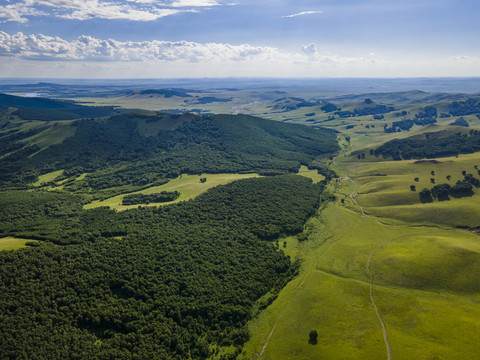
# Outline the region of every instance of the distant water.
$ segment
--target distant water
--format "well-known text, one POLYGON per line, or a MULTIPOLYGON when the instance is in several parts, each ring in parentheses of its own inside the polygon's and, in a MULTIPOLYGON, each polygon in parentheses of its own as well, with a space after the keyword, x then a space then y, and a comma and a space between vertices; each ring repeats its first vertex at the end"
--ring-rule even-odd
POLYGON ((121 87, 125 89, 152 88, 173 88, 208 89, 227 89, 232 90, 236 89, 275 88, 307 88, 331 94, 356 94, 376 92, 389 92, 418 90, 428 92, 459 93, 480 93, 480 78, 452 78, 447 78, 195 78, 173 79, 12 79, 0 79, 0 92, 13 91, 21 92, 20 88, 28 92, 25 96, 45 96, 41 91, 47 90, 52 95, 61 89, 71 88, 82 89, 105 87, 121 87))
POLYGON ((46 92, 28 92, 30 93, 25 93, 18 96, 28 97, 32 98, 37 97, 48 97, 48 93, 46 92))

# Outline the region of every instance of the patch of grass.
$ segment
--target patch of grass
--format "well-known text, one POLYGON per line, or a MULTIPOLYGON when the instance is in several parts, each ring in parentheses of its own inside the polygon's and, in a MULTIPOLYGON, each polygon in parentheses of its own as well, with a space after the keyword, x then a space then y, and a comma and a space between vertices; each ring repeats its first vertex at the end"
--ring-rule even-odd
MULTIPOLYGON (((215 186, 229 183, 236 180, 250 178, 260 176, 257 174, 213 174, 191 175, 185 175, 185 174, 171 180, 165 184, 148 188, 143 190, 131 193, 130 194, 140 193, 148 195, 165 191, 180 191, 180 197, 174 201, 162 203, 151 203, 143 206, 161 206, 188 200, 196 197, 202 193, 215 186), (207 178, 207 181, 203 183, 199 180, 203 178, 207 178)), ((121 205, 123 197, 128 194, 123 194, 100 201, 94 201, 84 206, 85 209, 89 209, 104 206, 108 206, 113 209, 120 210, 125 210, 131 208, 137 208, 139 205, 121 205)))
POLYGON ((41 175, 38 178, 37 182, 36 182, 32 185, 36 186, 40 186, 43 184, 48 183, 55 180, 58 177, 62 175, 63 175, 64 170, 57 170, 59 171, 55 171, 41 175))
POLYGON ((302 176, 310 178, 315 183, 317 183, 325 179, 326 178, 322 175, 320 173, 319 175, 317 170, 309 170, 306 166, 302 165, 299 170, 298 174, 302 176))
POLYGON ((31 137, 24 140, 22 140, 30 145, 37 145, 40 149, 44 149, 52 145, 59 144, 69 137, 74 136, 76 131, 76 127, 72 126, 71 123, 65 124, 56 123, 55 125, 49 127, 45 130, 31 137))
POLYGON ((35 242, 35 240, 9 237, 3 237, 5 238, 0 238, 0 251, 5 250, 15 250, 26 247, 26 244, 30 242, 35 242))

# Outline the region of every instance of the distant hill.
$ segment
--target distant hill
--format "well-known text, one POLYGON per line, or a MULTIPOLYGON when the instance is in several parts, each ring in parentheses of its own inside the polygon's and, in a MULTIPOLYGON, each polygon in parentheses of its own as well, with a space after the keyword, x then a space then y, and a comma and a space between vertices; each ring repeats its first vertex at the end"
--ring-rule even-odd
MULTIPOLYGON (((336 152, 338 148, 335 131, 316 129, 302 125, 287 124, 244 115, 228 115, 198 116, 190 114, 179 115, 132 113, 112 117, 99 121, 93 119, 77 121, 64 129, 70 131, 63 142, 54 144, 40 151, 36 143, 42 143, 42 136, 51 136, 52 130, 39 129, 27 134, 0 138, 4 147, 12 149, 9 155, 0 159, 0 181, 4 183, 20 183, 31 182, 40 174, 64 168, 67 174, 93 173, 103 169, 98 175, 92 174, 83 182, 75 185, 98 189, 127 184, 139 185, 183 174, 256 172, 264 174, 279 174, 297 171, 301 164, 309 165, 318 156, 336 152), (32 137, 36 141, 28 146, 18 146, 19 142, 28 142, 32 137)), ((55 127, 55 137, 61 137, 62 127, 55 127)))
POLYGON ((459 101, 466 100, 473 95, 462 94, 442 93, 430 93, 417 90, 412 91, 390 92, 372 93, 354 94, 338 96, 331 98, 324 99, 322 100, 337 102, 358 102, 363 101, 366 97, 376 102, 379 102, 391 104, 406 104, 429 103, 434 103, 444 101, 459 101))
POLYGON ((181 97, 192 97, 191 95, 187 93, 187 90, 181 89, 144 89, 142 90, 138 90, 130 91, 125 94, 128 96, 149 95, 153 95, 162 96, 166 98, 170 98, 174 96, 181 97))
POLYGON ((0 94, 0 106, 18 108, 12 113, 24 120, 57 121, 60 120, 71 120, 85 118, 93 118, 109 116, 119 114, 125 111, 108 105, 108 107, 86 106, 79 105, 72 101, 59 100, 37 97, 23 97, 4 94, 0 94))
POLYGON ((83 107, 78 105, 71 101, 48 99, 49 98, 31 97, 23 97, 4 94, 0 94, 0 105, 14 107, 30 108, 41 109, 53 109, 57 110, 62 109, 75 109, 83 107))

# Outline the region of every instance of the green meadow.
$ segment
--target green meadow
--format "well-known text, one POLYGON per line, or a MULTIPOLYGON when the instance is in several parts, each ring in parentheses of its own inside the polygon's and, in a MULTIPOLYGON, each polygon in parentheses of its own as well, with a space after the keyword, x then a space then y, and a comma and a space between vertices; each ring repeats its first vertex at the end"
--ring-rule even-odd
POLYGON ((424 188, 430 189, 435 185, 446 183, 452 186, 459 180, 463 179, 462 170, 479 177, 476 167, 480 166, 480 153, 456 156, 432 160, 422 160, 392 161, 376 159, 367 156, 365 160, 360 161, 354 157, 338 158, 338 165, 356 182, 356 197, 366 213, 384 218, 392 218, 412 224, 425 224, 452 227, 458 226, 471 227, 479 227, 478 214, 480 210, 479 191, 474 189, 475 194, 471 197, 458 198, 456 199, 451 197, 449 201, 440 201, 436 200, 432 203, 421 203, 418 194, 424 188), (410 189, 411 185, 415 185, 415 192, 410 189))
MULTIPOLYGON (((477 235, 461 229, 448 230, 435 227, 384 224, 373 217, 362 215, 347 198, 344 205, 339 200, 323 209, 306 225, 309 240, 301 242, 288 238, 287 250, 302 260, 300 274, 284 288, 272 305, 250 323, 251 338, 245 347, 241 359, 259 358, 264 359, 386 359, 387 355, 381 327, 369 295, 371 280, 373 284, 372 294, 387 330, 393 359, 429 359, 478 358, 480 354, 477 344, 480 337, 480 292, 480 242, 477 235), (318 344, 308 344, 310 330, 318 331, 318 344), (369 256, 372 278, 367 269, 369 256), (294 253, 289 246, 296 246, 294 253)), ((342 190, 349 191, 353 187, 344 184, 342 190)))
MULTIPOLYGON (((260 176, 257 174, 213 174, 191 175, 183 174, 176 178, 171 180, 167 183, 159 186, 155 186, 139 191, 131 193, 129 194, 134 194, 139 193, 148 195, 149 194, 159 193, 163 191, 180 191, 180 197, 173 201, 161 203, 151 203, 144 206, 158 206, 171 204, 192 199, 211 188, 220 185, 224 185, 236 180, 250 178, 260 176), (206 178, 206 182, 202 183, 199 179, 206 178)), ((107 206, 113 209, 120 210, 125 210, 131 208, 137 208, 139 205, 122 205, 122 199, 126 194, 116 196, 100 201, 94 201, 84 206, 85 209, 89 209, 103 206, 107 206)))
MULTIPOLYGON (((151 203, 141 206, 159 206, 171 204, 192 199, 211 188, 220 185, 224 185, 236 180, 245 179, 260 176, 257 174, 212 174, 190 175, 184 174, 162 185, 150 187, 136 192, 128 193, 135 194, 139 193, 148 195, 162 192, 163 191, 176 191, 180 192, 180 197, 173 201, 161 203, 151 203), (203 183, 199 180, 206 177, 207 181, 203 183)), ((120 211, 132 208, 136 208, 140 205, 122 205, 123 197, 129 194, 123 194, 103 200, 94 201, 84 206, 85 209, 89 209, 103 206, 107 206, 120 211)), ((317 172, 317 170, 310 170, 305 166, 301 166, 298 174, 305 177, 310 178, 314 182, 322 181, 325 177, 317 172)), ((45 175, 45 178, 41 180, 45 182, 47 178, 50 179, 54 174, 50 173, 45 175)))
POLYGON ((34 242, 35 240, 10 237, 3 237, 5 238, 0 238, 0 251, 5 250, 15 250, 26 247, 27 246, 26 244, 30 242, 34 242))

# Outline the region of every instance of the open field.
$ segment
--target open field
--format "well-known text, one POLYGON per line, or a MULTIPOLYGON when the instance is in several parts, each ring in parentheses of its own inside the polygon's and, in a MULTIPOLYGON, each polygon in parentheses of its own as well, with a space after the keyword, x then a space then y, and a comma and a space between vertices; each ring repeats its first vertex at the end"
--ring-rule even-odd
MULTIPOLYGON (((373 217, 361 215, 348 198, 343 206, 339 201, 329 205, 308 223, 309 240, 298 244, 298 255, 302 260, 302 267, 299 275, 284 288, 274 303, 252 321, 250 327, 252 335, 241 358, 249 359, 256 355, 261 359, 386 359, 387 355, 382 329, 369 296, 370 281, 373 280, 372 295, 386 328, 393 359, 434 359, 477 358, 480 354, 478 347, 480 324, 480 293, 477 285, 480 281, 478 269, 480 256, 480 240, 477 235, 464 230, 448 230, 435 227, 414 227, 407 225, 385 225, 373 217), (318 345, 308 344, 308 333, 314 329, 318 331, 318 345), (367 270, 369 256, 372 280, 367 270)), ((343 193, 354 189, 346 180, 340 189, 343 193)))
MULTIPOLYGON (((189 200, 196 197, 209 189, 218 185, 223 185, 236 180, 260 176, 257 174, 213 174, 191 175, 184 174, 172 180, 165 184, 148 188, 143 190, 131 193, 129 194, 134 194, 138 193, 145 194, 152 194, 164 191, 180 191, 180 197, 173 201, 161 203, 152 203, 143 206, 161 206, 189 200), (206 183, 201 183, 200 179, 206 177, 207 179, 206 183)), ((94 201, 84 206, 85 209, 89 209, 104 206, 108 206, 113 209, 120 210, 124 210, 137 207, 140 205, 122 205, 122 199, 126 194, 116 196, 100 201, 94 201)), ((299 171, 299 175, 310 178, 315 182, 319 182, 325 178, 322 174, 318 174, 317 170, 309 170, 306 166, 302 166, 299 171)), ((49 176, 54 174, 45 174, 49 176)))
POLYGON ((0 238, 0 251, 3 250, 16 250, 25 247, 27 242, 33 242, 36 240, 8 237, 3 237, 5 238, 0 238))
POLYGON ((301 175, 305 177, 311 178, 314 183, 317 183, 325 179, 326 178, 322 175, 320 173, 319 175, 317 170, 309 170, 306 166, 302 165, 299 170, 298 174, 301 175))
POLYGON ((39 176, 37 181, 32 185, 36 186, 40 186, 43 184, 48 183, 55 180, 58 177, 62 175, 63 175, 64 170, 57 170, 59 171, 55 171, 41 175, 39 176))
POLYGON ((435 201, 431 203, 420 203, 418 192, 425 188, 429 189, 438 184, 447 183, 453 186, 459 180, 463 179, 462 171, 472 174, 478 178, 479 176, 475 166, 480 165, 480 154, 476 153, 454 157, 440 158, 434 161, 429 160, 421 161, 412 160, 402 161, 373 160, 369 157, 361 161, 353 157, 338 158, 337 162, 342 169, 352 177, 357 185, 356 192, 356 197, 366 213, 377 216, 397 219, 413 224, 434 224, 442 226, 460 226, 475 227, 480 226, 478 215, 480 209, 479 192, 474 188, 475 193, 472 197, 458 198, 453 198, 449 201, 435 201), (416 187, 416 192, 410 189, 411 184, 416 187), (450 181, 446 177, 450 175, 450 181), (433 178, 435 183, 430 182, 433 178))
MULTIPOLYGON (((202 193, 215 186, 229 183, 236 180, 250 178, 260 176, 257 174, 213 174, 191 175, 186 175, 184 174, 175 179, 170 180, 168 183, 158 186, 151 187, 131 194, 139 193, 146 194, 152 194, 164 191, 180 191, 180 197, 173 201, 162 203, 151 203, 144 206, 158 206, 170 204, 188 200, 194 198, 202 193), (200 179, 206 177, 207 181, 203 183, 200 182, 200 179)), ((89 209, 104 206, 119 210, 125 210, 131 208, 137 208, 139 205, 128 205, 130 206, 121 205, 123 197, 128 194, 123 194, 101 201, 94 201, 91 203, 84 206, 85 209, 89 209)))

